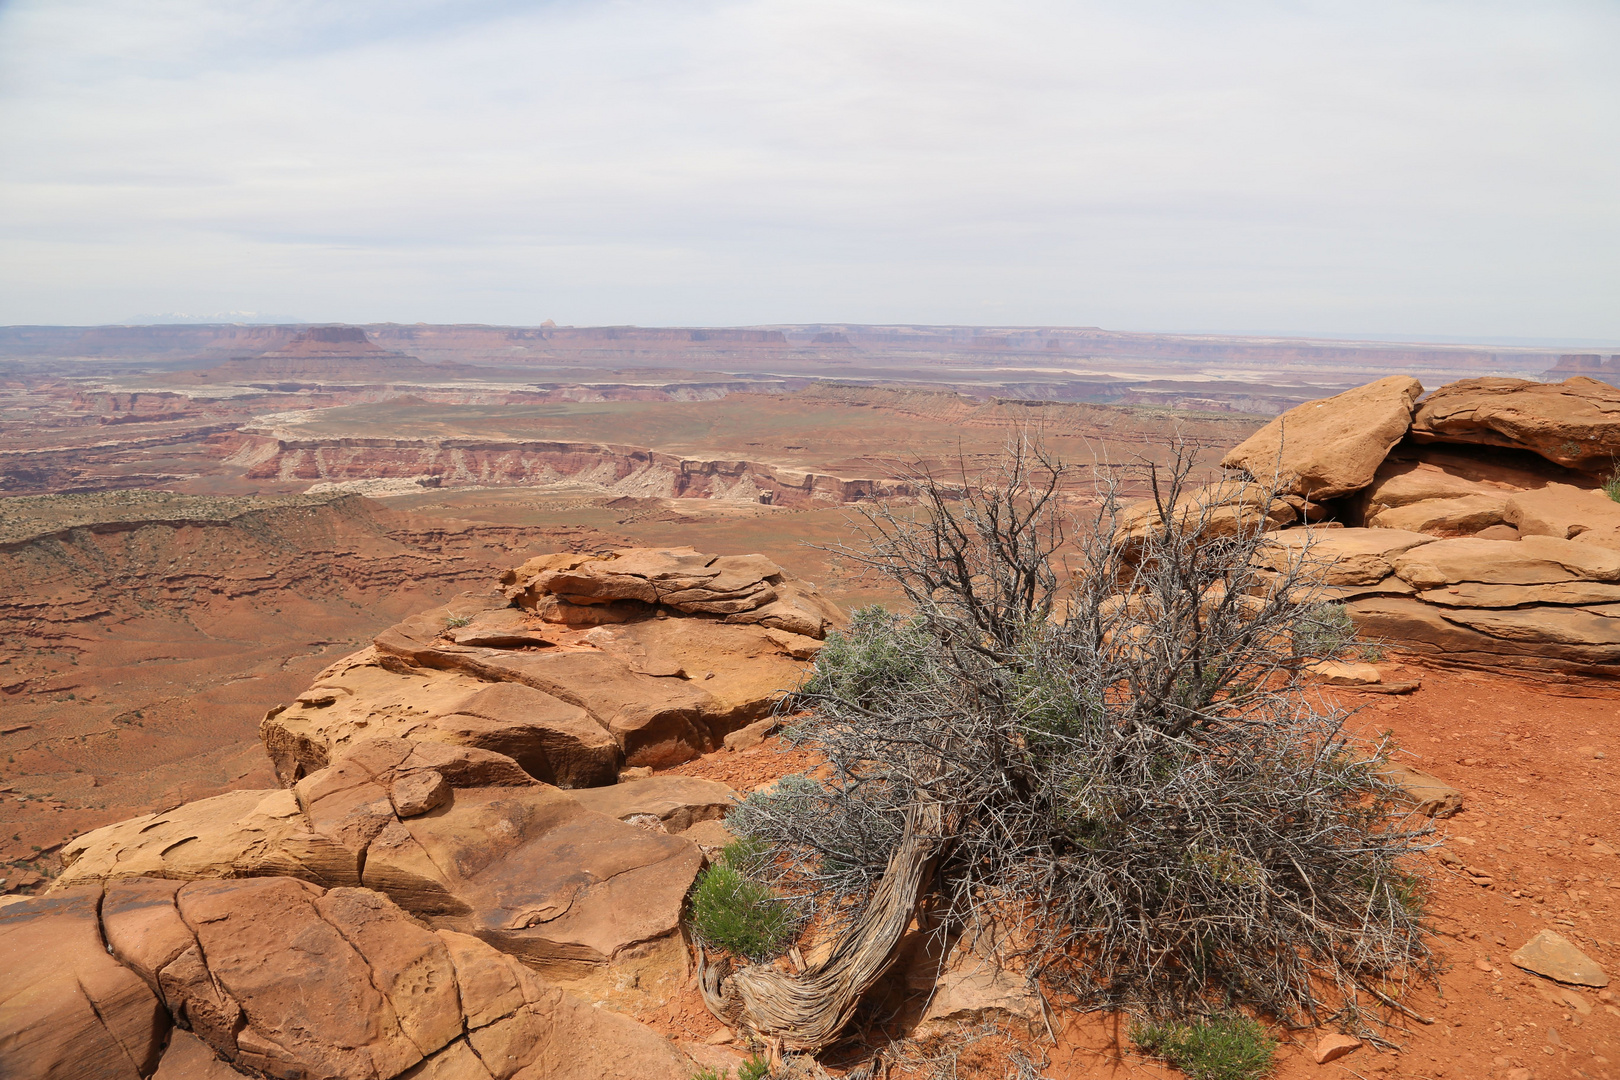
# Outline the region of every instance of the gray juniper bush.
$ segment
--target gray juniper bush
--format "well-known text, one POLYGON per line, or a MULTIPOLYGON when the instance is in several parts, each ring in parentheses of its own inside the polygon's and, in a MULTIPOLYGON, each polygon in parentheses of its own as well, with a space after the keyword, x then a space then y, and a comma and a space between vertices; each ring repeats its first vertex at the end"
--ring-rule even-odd
MULTIPOLYGON (((1322 702, 1299 677, 1301 667, 1346 644, 1325 616, 1304 557, 1263 569, 1256 560, 1275 493, 1220 498, 1190 485, 1194 453, 1178 446, 1168 466, 1142 466, 1153 496, 1145 508, 1122 503, 1120 473, 1096 475, 1086 484, 1034 441, 1022 441, 991 471, 943 478, 921 469, 912 477, 921 500, 913 512, 880 503, 863 510, 862 542, 840 551, 900 587, 909 610, 864 609, 824 650, 791 704, 804 712, 789 736, 824 752, 829 767, 749 797, 729 818, 733 830, 769 851, 752 870, 800 914, 859 949, 893 951, 901 928, 919 905, 926 925, 994 940, 1000 958, 1079 1006, 1123 1006, 1153 1017, 1212 1016, 1239 1005, 1282 1020, 1300 1017, 1357 1026, 1435 970, 1421 923, 1423 884, 1400 865, 1428 833, 1409 820, 1375 772, 1380 749, 1353 746, 1342 730, 1345 713, 1322 702)), ((756 969, 740 997, 756 1030, 815 1029, 797 1044, 814 1046, 848 1018, 853 1002, 792 999, 787 976, 756 969)), ((847 998, 863 989, 851 975, 835 985, 847 998)))

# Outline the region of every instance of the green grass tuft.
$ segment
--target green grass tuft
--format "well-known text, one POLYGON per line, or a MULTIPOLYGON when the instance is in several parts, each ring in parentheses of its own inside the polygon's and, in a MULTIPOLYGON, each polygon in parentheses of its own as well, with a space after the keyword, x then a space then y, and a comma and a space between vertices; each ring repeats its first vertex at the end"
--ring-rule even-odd
POLYGON ((1604 481, 1603 490, 1608 497, 1613 501, 1620 502, 1620 469, 1617 469, 1604 481))
POLYGON ((1189 1023, 1139 1023, 1132 1026, 1131 1037, 1144 1051, 1162 1059, 1194 1080, 1257 1080, 1272 1073, 1277 1044, 1260 1024, 1246 1016, 1228 1014, 1189 1023))
MULTIPOLYGON (((767 1080, 769 1073, 769 1065, 764 1059, 756 1055, 739 1067, 736 1074, 736 1080, 767 1080)), ((729 1071, 717 1071, 712 1068, 705 1068, 692 1075, 691 1080, 729 1080, 730 1075, 729 1071)))
POLYGON ((797 929, 796 911, 765 884, 750 876, 765 860, 764 846, 757 841, 743 839, 725 847, 717 861, 700 876, 689 899, 689 922, 702 942, 754 961, 764 961, 780 955, 790 943, 797 929))

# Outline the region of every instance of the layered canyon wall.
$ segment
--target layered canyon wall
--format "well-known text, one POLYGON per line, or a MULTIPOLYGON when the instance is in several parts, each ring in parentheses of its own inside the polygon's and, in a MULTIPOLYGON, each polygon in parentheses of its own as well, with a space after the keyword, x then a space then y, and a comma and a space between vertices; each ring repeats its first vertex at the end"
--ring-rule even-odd
POLYGON ((719 498, 790 507, 849 502, 911 493, 905 482, 881 478, 849 478, 782 468, 750 460, 694 459, 634 446, 586 442, 449 439, 400 439, 351 437, 300 439, 251 434, 231 460, 248 468, 248 479, 329 485, 387 480, 413 480, 428 485, 544 487, 564 483, 586 484, 624 495, 671 498, 719 498))

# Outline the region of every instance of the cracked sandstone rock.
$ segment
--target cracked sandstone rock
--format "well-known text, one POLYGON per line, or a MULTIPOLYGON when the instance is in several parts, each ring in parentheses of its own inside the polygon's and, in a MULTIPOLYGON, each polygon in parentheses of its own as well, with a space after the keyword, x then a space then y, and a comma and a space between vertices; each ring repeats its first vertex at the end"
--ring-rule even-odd
MULTIPOLYGON (((775 627, 696 617, 659 617, 660 611, 646 606, 634 620, 582 629, 559 626, 549 631, 550 647, 514 649, 457 645, 445 632, 446 622, 464 617, 476 621, 478 611, 503 611, 499 596, 461 597, 451 605, 406 620, 377 636, 375 665, 414 679, 427 670, 453 672, 487 683, 511 683, 526 686, 581 709, 608 733, 622 750, 625 766, 673 765, 719 748, 726 734, 771 713, 780 694, 796 685, 805 673, 802 658, 813 654, 820 640, 775 627)), ((307 708, 269 715, 261 729, 279 760, 299 760, 316 748, 326 725, 307 708)), ((419 732, 446 727, 423 719, 419 732)))
POLYGON ((1464 380, 1441 387, 1424 401, 1413 419, 1411 432, 1414 442, 1468 443, 1527 449, 1556 464, 1594 474, 1611 472, 1615 457, 1620 454, 1620 389, 1588 377, 1575 377, 1560 383, 1547 384, 1509 378, 1490 377, 1464 380))
MULTIPOLYGON (((537 968, 567 975, 678 949, 681 904, 703 861, 697 846, 676 836, 637 827, 581 805, 568 793, 533 780, 510 759, 486 750, 377 738, 357 745, 345 758, 301 780, 292 791, 236 792, 94 831, 74 841, 63 853, 71 861, 52 889, 140 876, 186 880, 285 875, 329 886, 363 886, 377 890, 415 914, 491 942, 537 968), (449 788, 441 802, 423 813, 401 817, 394 793, 431 776, 449 788)), ((701 790, 683 798, 663 781, 642 781, 654 813, 691 822, 713 814, 730 789, 698 780, 701 790)))
POLYGON ((615 739, 582 708, 520 683, 493 683, 458 672, 391 664, 373 648, 367 648, 334 663, 290 706, 273 710, 261 724, 261 736, 281 781, 289 783, 323 767, 360 740, 387 736, 481 748, 510 756, 535 778, 567 788, 614 782, 621 754, 615 739))
POLYGON ((687 1080, 694 1064, 672 1044, 629 1018, 589 1006, 479 940, 453 931, 428 929, 374 891, 350 888, 328 890, 286 877, 179 883, 138 877, 15 903, 0 911, 0 935, 14 975, 0 1009, 0 1076, 123 1077, 232 1077, 226 1064, 257 1074, 385 1080, 400 1076, 472 1080, 579 1080, 596 1077, 687 1080))
POLYGON ((606 556, 549 555, 532 559, 503 578, 507 596, 550 621, 592 620, 589 609, 611 605, 616 615, 600 621, 618 622, 617 613, 635 613, 635 605, 664 607, 685 614, 721 615, 728 623, 761 625, 817 639, 844 622, 841 611, 818 594, 813 585, 798 580, 763 555, 709 556, 688 548, 625 549, 606 556))

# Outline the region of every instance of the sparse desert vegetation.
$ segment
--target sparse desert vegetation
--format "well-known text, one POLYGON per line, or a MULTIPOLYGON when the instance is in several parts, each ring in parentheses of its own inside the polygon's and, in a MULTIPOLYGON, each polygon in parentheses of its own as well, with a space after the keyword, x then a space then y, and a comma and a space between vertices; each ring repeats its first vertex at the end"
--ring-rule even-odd
MULTIPOLYGON (((1167 1034, 1156 1045, 1168 1055, 1213 1062, 1236 1021, 1205 1027, 1199 1016, 1238 1004, 1276 1021, 1339 1022, 1375 1038, 1361 1019, 1435 973, 1423 925, 1424 884, 1402 861, 1424 846, 1428 828, 1414 824, 1376 768, 1384 749, 1346 738, 1342 712, 1322 706, 1301 676, 1309 665, 1342 651, 1354 633, 1340 609, 1316 603, 1308 549, 1275 581, 1257 578, 1266 510, 1234 520, 1213 503, 1178 521, 1191 457, 1155 474, 1162 501, 1126 512, 1108 475, 1096 479, 1101 501, 1077 522, 1059 501, 1069 470, 1026 442, 998 467, 973 476, 918 474, 922 508, 866 510, 864 542, 845 555, 889 576, 910 602, 906 615, 868 608, 818 654, 815 670, 792 700, 802 717, 789 734, 827 757, 817 777, 790 777, 751 797, 727 819, 734 831, 767 845, 773 884, 811 908, 835 956, 900 949, 906 904, 920 902, 932 934, 982 944, 986 960, 1074 1006, 1124 1008, 1186 1024, 1184 1048, 1167 1034)), ((840 1015, 867 987, 847 979, 785 1006, 768 996, 786 976, 762 966, 731 975, 738 996, 714 1004, 758 1032, 813 1049, 838 1034, 823 1018, 840 1015)))

